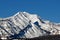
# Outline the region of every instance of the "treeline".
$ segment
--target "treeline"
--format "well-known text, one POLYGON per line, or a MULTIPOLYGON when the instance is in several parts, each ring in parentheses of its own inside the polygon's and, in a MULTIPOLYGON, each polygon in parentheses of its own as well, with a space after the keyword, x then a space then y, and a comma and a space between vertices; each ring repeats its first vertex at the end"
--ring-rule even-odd
MULTIPOLYGON (((5 39, 8 40, 60 40, 60 35, 49 35, 47 36, 42 36, 34 38, 25 38, 13 39, 5 39)), ((5 40, 4 38, 3 40, 5 40)))

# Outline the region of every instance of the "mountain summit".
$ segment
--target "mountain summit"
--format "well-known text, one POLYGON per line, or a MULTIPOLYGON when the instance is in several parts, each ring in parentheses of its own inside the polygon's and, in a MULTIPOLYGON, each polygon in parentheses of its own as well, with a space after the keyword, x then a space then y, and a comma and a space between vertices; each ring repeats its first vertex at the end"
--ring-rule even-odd
POLYGON ((30 14, 26 12, 18 12, 18 13, 10 17, 6 18, 0 18, 0 37, 3 38, 8 38, 6 37, 11 38, 32 38, 41 36, 52 35, 56 35, 60 34, 60 24, 58 23, 52 23, 52 22, 41 19, 38 15, 34 14, 30 14))

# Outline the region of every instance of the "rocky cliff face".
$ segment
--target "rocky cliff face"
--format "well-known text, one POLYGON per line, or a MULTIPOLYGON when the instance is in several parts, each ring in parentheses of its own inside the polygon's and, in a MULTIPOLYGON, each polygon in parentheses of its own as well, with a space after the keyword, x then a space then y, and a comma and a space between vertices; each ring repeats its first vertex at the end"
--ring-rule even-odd
POLYGON ((38 15, 34 14, 30 14, 26 12, 18 12, 18 13, 10 17, 6 18, 0 18, 0 36, 3 40, 3 38, 8 38, 6 37, 11 38, 32 38, 42 36, 51 35, 55 35, 60 34, 60 24, 58 23, 52 23, 52 22, 41 19, 38 15))

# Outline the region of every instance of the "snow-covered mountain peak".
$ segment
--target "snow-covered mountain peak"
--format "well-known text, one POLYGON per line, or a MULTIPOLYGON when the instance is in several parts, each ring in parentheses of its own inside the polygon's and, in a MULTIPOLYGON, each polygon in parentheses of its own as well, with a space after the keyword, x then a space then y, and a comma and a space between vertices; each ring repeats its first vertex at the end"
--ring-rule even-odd
POLYGON ((19 12, 12 17, 15 17, 19 16, 20 18, 20 16, 24 17, 29 20, 31 20, 32 23, 33 21, 33 23, 38 20, 38 16, 35 14, 31 14, 27 12, 19 12))
POLYGON ((0 21, 0 34, 1 38, 4 36, 10 38, 32 38, 42 36, 49 35, 53 35, 60 34, 60 24, 56 23, 53 23, 49 21, 42 20, 39 16, 35 14, 31 14, 27 12, 18 12, 18 13, 10 17, 6 18, 1 18, 0 21))

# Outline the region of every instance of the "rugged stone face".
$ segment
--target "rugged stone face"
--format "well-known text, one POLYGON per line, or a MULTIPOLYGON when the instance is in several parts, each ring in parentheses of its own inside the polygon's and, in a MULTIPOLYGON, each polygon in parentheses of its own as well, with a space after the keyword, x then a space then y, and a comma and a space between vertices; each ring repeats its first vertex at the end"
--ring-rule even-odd
POLYGON ((26 12, 18 12, 17 14, 8 18, 0 18, 0 37, 3 38, 33 38, 41 36, 52 35, 56 35, 60 34, 60 24, 58 23, 53 23, 49 21, 42 20, 38 15, 34 14, 30 14, 26 12))

